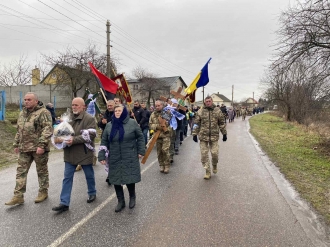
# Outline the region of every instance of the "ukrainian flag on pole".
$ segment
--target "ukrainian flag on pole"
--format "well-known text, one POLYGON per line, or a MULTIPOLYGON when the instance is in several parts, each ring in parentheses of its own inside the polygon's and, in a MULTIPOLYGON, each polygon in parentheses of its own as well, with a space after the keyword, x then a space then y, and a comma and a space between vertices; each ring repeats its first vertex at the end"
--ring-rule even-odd
POLYGON ((210 58, 199 73, 198 74, 191 84, 185 90, 185 91, 187 94, 188 95, 193 93, 197 88, 205 86, 209 82, 208 71, 208 65, 210 61, 213 58, 210 58))

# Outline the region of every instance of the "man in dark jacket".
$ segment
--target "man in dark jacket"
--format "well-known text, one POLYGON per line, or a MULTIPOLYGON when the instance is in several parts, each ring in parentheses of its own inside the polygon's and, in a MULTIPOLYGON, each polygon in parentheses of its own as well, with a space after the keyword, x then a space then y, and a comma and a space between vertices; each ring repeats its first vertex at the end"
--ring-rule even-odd
POLYGON ((84 111, 85 105, 83 98, 74 98, 72 102, 73 120, 69 123, 71 124, 75 134, 70 139, 66 141, 67 147, 64 148, 64 157, 65 167, 64 176, 60 198, 60 202, 59 206, 53 207, 53 211, 63 212, 69 209, 72 188, 73 182, 73 178, 77 165, 81 165, 84 171, 87 183, 88 191, 88 196, 87 203, 93 202, 95 200, 96 196, 95 180, 93 167, 94 147, 94 140, 96 136, 96 124, 93 117, 84 111))
POLYGON ((101 119, 98 123, 98 127, 102 129, 102 133, 104 131, 105 127, 108 122, 111 122, 112 116, 113 116, 115 103, 114 100, 108 100, 107 103, 107 109, 104 113, 101 119))
MULTIPOLYGON (((147 128, 148 122, 148 121, 145 110, 142 108, 138 100, 137 99, 134 103, 134 107, 132 111, 132 117, 135 117, 135 119, 139 125, 143 133, 144 128, 147 128)), ((148 129, 147 130, 148 132, 148 129)))
POLYGON ((143 135, 144 135, 145 143, 146 145, 148 141, 149 124, 149 121, 151 113, 147 110, 145 103, 141 103, 141 107, 144 111, 145 115, 145 117, 142 122, 142 124, 140 121, 140 125, 143 135))

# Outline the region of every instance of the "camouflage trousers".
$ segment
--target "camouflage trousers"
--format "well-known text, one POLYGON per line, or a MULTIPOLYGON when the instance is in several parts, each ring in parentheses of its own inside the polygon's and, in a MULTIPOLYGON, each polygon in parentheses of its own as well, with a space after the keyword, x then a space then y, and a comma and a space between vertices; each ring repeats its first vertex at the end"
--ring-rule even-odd
POLYGON ((169 137, 167 138, 158 138, 156 144, 157 149, 157 153, 158 161, 160 166, 169 166, 170 164, 170 151, 169 153, 170 145, 171 141, 169 137))
POLYGON ((16 177, 16 184, 14 194, 16 196, 22 197, 24 192, 26 192, 27 176, 29 170, 33 161, 36 163, 36 168, 38 176, 39 188, 39 192, 48 192, 49 184, 49 178, 48 167, 47 165, 49 152, 45 152, 44 154, 39 155, 34 152, 20 152, 19 156, 16 177))
POLYGON ((218 141, 200 141, 201 160, 203 167, 208 171, 210 171, 209 152, 210 150, 211 154, 212 160, 212 165, 217 165, 218 161, 219 152, 219 148, 218 141))

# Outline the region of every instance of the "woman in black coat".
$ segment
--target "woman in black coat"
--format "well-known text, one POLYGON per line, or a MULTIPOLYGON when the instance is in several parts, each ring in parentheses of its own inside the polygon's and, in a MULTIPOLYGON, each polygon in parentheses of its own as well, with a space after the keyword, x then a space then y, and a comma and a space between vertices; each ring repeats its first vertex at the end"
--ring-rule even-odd
POLYGON ((104 166, 107 162, 109 167, 108 177, 111 184, 114 184, 115 189, 118 200, 118 204, 115 209, 115 212, 120 212, 125 206, 124 194, 122 185, 126 184, 129 194, 130 199, 129 204, 129 208, 134 208, 136 199, 135 188, 135 183, 141 182, 141 174, 139 158, 143 157, 145 153, 145 147, 144 138, 141 129, 135 120, 131 119, 126 108, 122 105, 117 105, 115 108, 112 122, 107 124, 102 135, 100 151, 98 155, 98 159, 104 166), (108 158, 106 154, 108 151, 108 158))

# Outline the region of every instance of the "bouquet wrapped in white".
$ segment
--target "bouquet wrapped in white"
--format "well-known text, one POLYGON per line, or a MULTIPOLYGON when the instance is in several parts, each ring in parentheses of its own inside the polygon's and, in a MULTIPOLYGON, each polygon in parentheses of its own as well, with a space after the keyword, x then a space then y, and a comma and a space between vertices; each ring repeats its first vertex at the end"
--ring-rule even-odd
POLYGON ((74 134, 74 131, 72 127, 69 123, 70 121, 71 123, 71 116, 70 109, 67 109, 67 112, 63 113, 61 116, 61 123, 57 125, 54 129, 53 135, 51 138, 52 144, 58 149, 62 149, 66 147, 67 145, 66 141, 70 139, 74 134))

